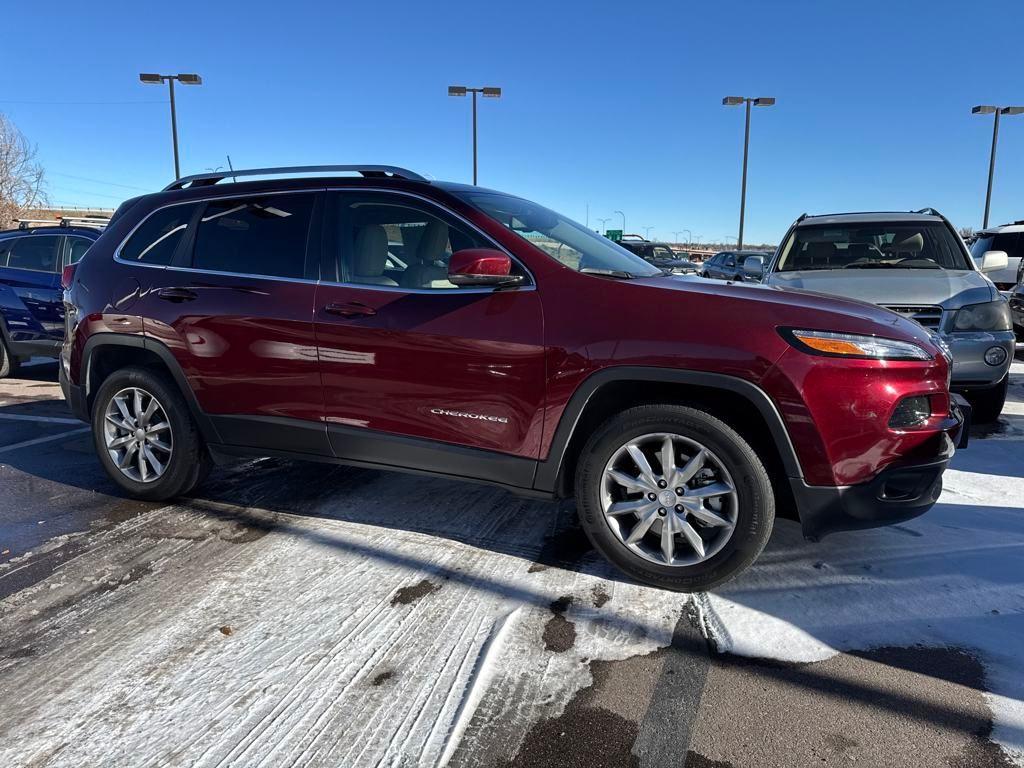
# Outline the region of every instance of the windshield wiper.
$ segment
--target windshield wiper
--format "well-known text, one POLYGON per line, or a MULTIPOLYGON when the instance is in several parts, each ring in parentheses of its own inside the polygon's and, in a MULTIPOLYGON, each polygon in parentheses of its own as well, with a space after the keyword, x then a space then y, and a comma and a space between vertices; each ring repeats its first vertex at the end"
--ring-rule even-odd
POLYGON ((637 276, 625 271, 596 268, 581 268, 578 272, 585 274, 589 274, 610 277, 618 279, 635 279, 637 276))
POLYGON ((897 265, 885 262, 862 262, 860 263, 854 263, 848 264, 843 267, 845 269, 868 269, 895 268, 897 265))

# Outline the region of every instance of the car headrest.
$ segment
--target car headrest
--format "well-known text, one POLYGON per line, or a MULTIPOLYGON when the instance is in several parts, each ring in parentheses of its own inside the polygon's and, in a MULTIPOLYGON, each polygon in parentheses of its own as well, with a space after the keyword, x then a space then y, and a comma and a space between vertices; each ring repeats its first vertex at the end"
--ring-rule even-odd
POLYGON ((379 276, 383 274, 386 264, 388 253, 388 242, 386 230, 380 225, 364 225, 357 230, 354 247, 353 272, 358 276, 379 276))
POLYGON ((416 247, 416 257, 422 262, 433 262, 440 259, 447 247, 449 236, 448 225, 438 220, 431 220, 425 226, 416 247))
POLYGON ((924 239, 922 234, 920 232, 899 242, 893 244, 893 249, 898 252, 904 252, 919 253, 924 250, 924 239))

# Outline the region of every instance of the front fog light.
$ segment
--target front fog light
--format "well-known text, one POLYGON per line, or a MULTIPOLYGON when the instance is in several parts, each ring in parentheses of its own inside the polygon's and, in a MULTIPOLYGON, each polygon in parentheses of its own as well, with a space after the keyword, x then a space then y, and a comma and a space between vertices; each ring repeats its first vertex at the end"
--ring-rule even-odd
POLYGON ((986 351, 984 357, 985 362, 991 366, 998 366, 1004 363, 1007 358, 1007 353, 1005 349, 997 346, 993 346, 986 351))
POLYGON ((930 400, 928 396, 914 396, 905 398, 898 403, 889 422, 890 428, 899 429, 919 426, 925 423, 931 415, 930 400))

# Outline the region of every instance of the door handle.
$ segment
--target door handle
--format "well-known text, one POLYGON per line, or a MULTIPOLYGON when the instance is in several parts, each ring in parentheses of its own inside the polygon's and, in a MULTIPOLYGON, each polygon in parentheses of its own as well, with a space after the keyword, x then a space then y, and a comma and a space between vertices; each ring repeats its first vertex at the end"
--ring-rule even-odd
POLYGON ((353 302, 349 303, 330 303, 324 307, 324 311, 329 314, 345 317, 369 317, 378 314, 374 308, 358 302, 353 302))
POLYGON ((183 287, 170 287, 161 289, 156 293, 159 298, 170 302, 179 303, 194 300, 198 298, 198 294, 194 291, 183 287))

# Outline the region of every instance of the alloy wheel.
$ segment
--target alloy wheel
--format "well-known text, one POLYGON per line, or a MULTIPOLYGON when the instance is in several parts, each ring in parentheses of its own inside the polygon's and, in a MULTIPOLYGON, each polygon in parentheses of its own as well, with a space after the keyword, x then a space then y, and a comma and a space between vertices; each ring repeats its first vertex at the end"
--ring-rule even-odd
POLYGON ((121 389, 108 401, 104 421, 104 441, 111 461, 127 477, 135 482, 146 483, 153 482, 163 476, 166 471, 173 452, 173 437, 170 424, 163 406, 151 393, 137 387, 121 389))
POLYGON ((615 451, 606 466, 602 476, 601 505, 607 524, 621 543, 631 551, 649 561, 664 566, 691 566, 709 559, 722 550, 735 531, 738 509, 737 489, 723 462, 712 450, 690 438, 672 433, 651 433, 632 439, 615 451))

